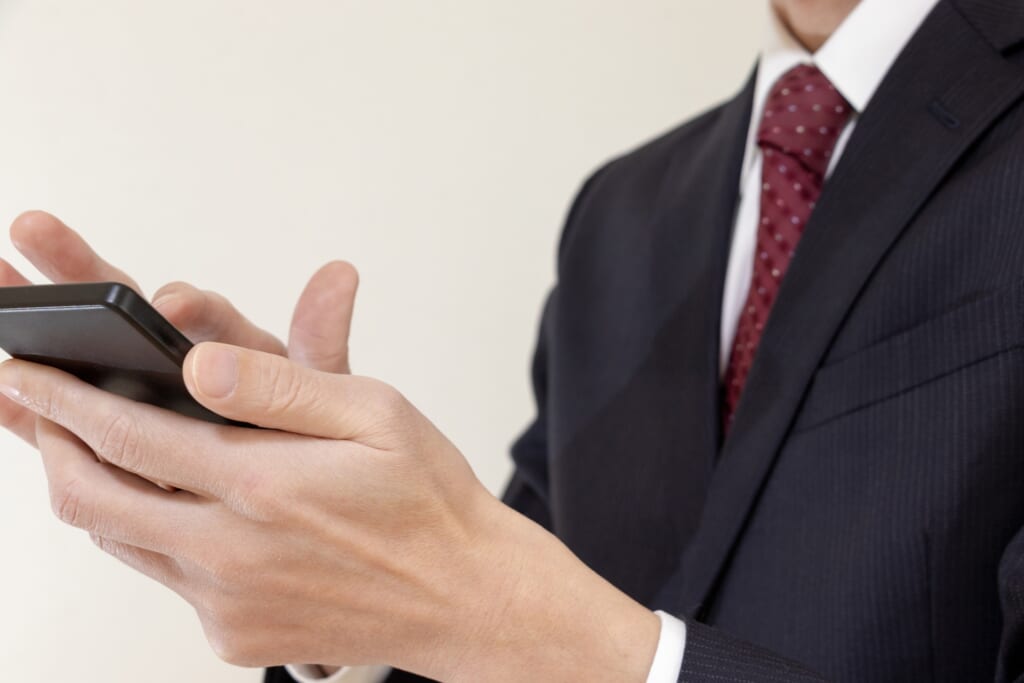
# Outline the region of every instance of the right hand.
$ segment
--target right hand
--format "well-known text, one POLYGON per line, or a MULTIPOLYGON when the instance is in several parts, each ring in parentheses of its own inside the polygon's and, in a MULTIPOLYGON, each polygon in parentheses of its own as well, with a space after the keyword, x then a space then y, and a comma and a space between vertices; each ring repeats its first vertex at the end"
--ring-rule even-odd
MULTIPOLYGON (((180 282, 171 283, 159 289, 151 299, 154 307, 193 342, 216 341, 285 356, 304 366, 326 372, 349 374, 348 340, 359 276, 352 265, 336 260, 324 266, 313 275, 301 295, 294 311, 287 345, 246 318, 223 296, 180 282)), ((42 211, 30 211, 17 216, 10 229, 11 242, 41 273, 55 283, 120 282, 143 294, 138 284, 124 272, 103 260, 82 237, 55 217, 42 211)), ((34 446, 36 442, 35 414, 11 401, 0 397, 0 424, 34 446)), ((33 284, 6 261, 0 258, 0 286, 16 286, 33 284)))

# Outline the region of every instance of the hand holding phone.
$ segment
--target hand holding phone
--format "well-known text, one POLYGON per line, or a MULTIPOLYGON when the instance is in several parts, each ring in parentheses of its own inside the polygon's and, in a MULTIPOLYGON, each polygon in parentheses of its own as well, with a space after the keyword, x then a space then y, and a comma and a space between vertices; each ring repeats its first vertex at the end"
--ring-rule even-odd
MULTIPOLYGON (((302 365, 330 373, 349 373, 348 339, 359 276, 350 264, 334 260, 316 272, 305 287, 295 308, 287 345, 243 316, 225 297, 179 282, 166 285, 156 292, 152 302, 160 314, 192 342, 215 341, 285 356, 302 365)), ((134 291, 141 300, 141 290, 129 274, 105 260, 76 232, 52 215, 41 211, 29 211, 17 217, 11 227, 11 240, 19 252, 49 280, 61 284, 119 283, 134 291)), ((0 401, 0 425, 35 445, 35 415, 12 403, 0 401)), ((0 288, 30 286, 31 282, 7 261, 0 257, 0 288)))
POLYGON ((134 290, 120 283, 89 283, 0 287, 0 347, 13 357, 47 365, 66 371, 93 385, 116 394, 212 422, 231 423, 202 407, 189 395, 181 376, 182 365, 192 343, 134 290))

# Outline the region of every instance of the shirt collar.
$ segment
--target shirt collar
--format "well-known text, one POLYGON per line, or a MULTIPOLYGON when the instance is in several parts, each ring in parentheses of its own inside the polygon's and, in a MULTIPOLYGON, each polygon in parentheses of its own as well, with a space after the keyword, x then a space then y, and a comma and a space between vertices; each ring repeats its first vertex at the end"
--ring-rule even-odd
POLYGON ((770 10, 762 51, 759 60, 752 115, 748 132, 747 144, 741 183, 752 169, 756 150, 756 136, 766 100, 774 83, 788 71, 799 64, 815 64, 854 108, 854 118, 865 109, 890 68, 938 0, 862 0, 816 54, 811 54, 796 40, 774 12, 770 10))

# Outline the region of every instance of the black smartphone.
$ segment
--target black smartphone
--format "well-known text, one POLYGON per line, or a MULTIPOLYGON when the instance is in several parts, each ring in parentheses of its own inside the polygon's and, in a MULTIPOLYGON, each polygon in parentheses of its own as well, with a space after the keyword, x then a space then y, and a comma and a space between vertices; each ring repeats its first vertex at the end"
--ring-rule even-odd
POLYGON ((181 373, 183 362, 193 344, 141 296, 129 287, 118 282, 0 287, 0 347, 13 357, 47 365, 66 371, 97 387, 136 401, 144 402, 207 421, 224 424, 235 424, 203 407, 191 397, 184 384, 181 373))

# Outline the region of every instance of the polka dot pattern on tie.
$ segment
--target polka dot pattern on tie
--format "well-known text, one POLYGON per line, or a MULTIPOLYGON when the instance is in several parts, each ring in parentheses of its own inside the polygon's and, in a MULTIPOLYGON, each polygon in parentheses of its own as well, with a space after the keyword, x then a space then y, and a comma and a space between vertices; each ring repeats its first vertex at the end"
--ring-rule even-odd
POLYGON ((782 76, 775 84, 767 100, 757 139, 762 155, 763 168, 759 223, 752 281, 740 318, 723 383, 723 420, 726 430, 731 424, 771 309, 805 226, 815 207, 836 144, 852 113, 852 108, 816 66, 799 65, 782 76))

